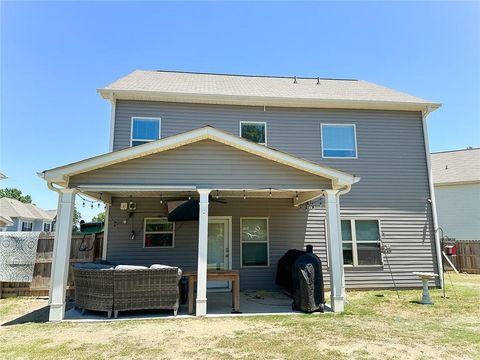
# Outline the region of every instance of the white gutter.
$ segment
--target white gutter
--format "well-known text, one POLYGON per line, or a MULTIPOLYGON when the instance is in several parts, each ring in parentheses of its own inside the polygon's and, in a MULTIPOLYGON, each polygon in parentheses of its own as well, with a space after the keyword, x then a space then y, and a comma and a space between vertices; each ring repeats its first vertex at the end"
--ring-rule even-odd
POLYGON ((102 89, 97 89, 97 91, 103 98, 111 100, 114 91, 115 99, 132 100, 163 101, 170 102, 193 103, 220 104, 262 106, 296 107, 319 108, 361 109, 391 110, 412 111, 420 111, 428 106, 434 109, 439 108, 441 104, 427 102, 371 100, 334 99, 299 97, 259 96, 249 95, 242 95, 203 93, 194 93, 163 91, 145 90, 109 89, 102 89))
POLYGON ((428 115, 433 109, 428 105, 422 113, 422 123, 424 139, 425 151, 427 167, 429 187, 431 204, 431 208, 434 234, 436 251, 438 272, 440 283, 440 287, 443 288, 444 286, 443 268, 442 253, 439 236, 438 229, 438 224, 436 204, 434 188, 431 166, 431 156, 429 148, 428 132, 426 120, 428 115))

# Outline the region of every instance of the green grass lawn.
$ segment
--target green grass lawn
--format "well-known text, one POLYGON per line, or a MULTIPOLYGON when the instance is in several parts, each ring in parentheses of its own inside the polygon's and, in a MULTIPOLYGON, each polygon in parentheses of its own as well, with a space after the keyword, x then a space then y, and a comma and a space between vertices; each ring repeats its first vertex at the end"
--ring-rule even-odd
POLYGON ((380 290, 376 291, 348 292, 348 304, 343 314, 187 319, 108 322, 102 323, 68 323, 52 324, 39 322, 46 317, 46 301, 29 298, 0 299, 0 359, 97 359, 110 358, 133 359, 303 359, 480 359, 480 275, 450 274, 446 276, 447 288, 447 298, 442 298, 442 290, 431 290, 435 305, 425 306, 411 303, 421 298, 421 290, 401 291, 399 300, 394 291, 380 290), (18 324, 18 317, 28 322, 18 324), (32 315, 22 316, 36 310, 32 315))

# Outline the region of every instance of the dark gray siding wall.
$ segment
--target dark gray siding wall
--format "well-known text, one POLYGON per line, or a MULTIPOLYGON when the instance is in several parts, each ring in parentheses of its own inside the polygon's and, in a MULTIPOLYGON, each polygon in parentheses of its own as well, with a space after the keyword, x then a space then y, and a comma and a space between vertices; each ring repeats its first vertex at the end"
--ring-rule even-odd
MULTIPOLYGON (((240 269, 242 289, 271 289, 275 287, 275 276, 278 259, 290 248, 304 248, 305 242, 312 243, 319 252, 324 248, 324 227, 323 220, 319 218, 317 224, 311 223, 312 230, 307 229, 307 219, 308 215, 305 211, 293 207, 291 199, 227 199, 227 204, 210 202, 209 216, 232 216, 232 266, 236 269, 240 269), (266 268, 240 268, 240 219, 243 216, 269 217, 269 236, 270 266, 266 268)), ((141 264, 147 265, 158 263, 180 266, 183 270, 197 270, 198 222, 176 222, 175 227, 175 248, 143 248, 143 229, 144 217, 166 216, 166 206, 159 203, 158 199, 134 199, 137 204, 137 210, 133 218, 129 219, 126 225, 122 221, 128 217, 128 213, 120 210, 120 201, 130 201, 126 199, 115 199, 112 205, 110 215, 109 238, 107 248, 107 259, 116 263, 141 264), (130 236, 132 228, 132 223, 136 235, 135 240, 131 240, 130 236)))
MULTIPOLYGON (((317 210, 307 211, 293 207, 290 199, 227 199, 227 204, 210 202, 209 216, 232 216, 232 267, 241 271, 241 289, 275 289, 275 277, 278 260, 286 251, 293 248, 302 249, 310 243, 322 260, 325 279, 329 283, 325 230, 324 211, 322 207, 317 210), (240 217, 252 217, 269 217, 269 240, 270 266, 266 268, 240 268, 240 217)), ((166 206, 159 203, 159 199, 149 198, 132 199, 137 203, 137 209, 133 217, 129 217, 127 212, 120 210, 120 202, 129 202, 129 198, 115 198, 111 207, 107 251, 107 259, 116 263, 147 265, 158 263, 179 266, 185 270, 196 270, 197 262, 198 222, 176 222, 175 227, 175 248, 143 248, 143 226, 145 217, 167 216, 166 206), (131 230, 135 231, 135 239, 131 239, 131 230)), ((392 253, 389 258, 392 269, 397 285, 404 287, 421 286, 411 272, 417 270, 432 271, 433 265, 431 253, 431 245, 427 232, 424 240, 420 240, 424 227, 422 219, 413 217, 403 220, 404 233, 409 232, 413 235, 398 235, 399 223, 397 217, 381 215, 381 228, 385 232, 384 241, 392 246, 392 253)), ((346 268, 346 285, 350 288, 387 287, 393 286, 387 266, 363 269, 346 268)))
POLYGON ((184 185, 192 185, 200 187, 249 189, 254 188, 301 189, 324 189, 331 188, 330 181, 312 174, 297 170, 291 167, 268 160, 211 140, 203 140, 196 143, 186 145, 179 148, 113 165, 86 173, 75 176, 70 179, 70 185, 103 184, 184 185))
MULTIPOLYGON (((392 253, 389 258, 399 284, 403 286, 418 286, 418 280, 412 275, 412 271, 437 271, 432 226, 431 210, 427 202, 429 191, 421 115, 417 112, 317 109, 272 108, 252 107, 164 103, 158 102, 118 101, 116 108, 116 123, 114 135, 114 149, 118 150, 129 146, 131 116, 162 117, 162 138, 207 125, 239 135, 239 121, 267 121, 268 145, 297 156, 360 176, 361 181, 353 186, 352 191, 341 198, 341 217, 372 218, 380 220, 385 242, 392 243, 392 253), (321 159, 320 123, 355 123, 357 131, 358 159, 321 159)), ((391 287, 391 280, 387 270, 369 269, 347 269, 347 287, 391 287)), ((310 212, 306 227, 297 231, 311 237, 320 236, 324 240, 322 211, 310 212)))

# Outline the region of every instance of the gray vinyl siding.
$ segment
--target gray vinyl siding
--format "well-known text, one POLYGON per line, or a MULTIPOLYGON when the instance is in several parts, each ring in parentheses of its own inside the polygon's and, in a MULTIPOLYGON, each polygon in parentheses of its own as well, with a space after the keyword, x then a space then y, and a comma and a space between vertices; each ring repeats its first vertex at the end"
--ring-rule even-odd
MULTIPOLYGON (((309 244, 314 245, 314 250, 322 260, 324 276, 328 287, 329 281, 325 229, 325 216, 323 208, 307 211, 292 207, 291 199, 227 199, 227 204, 210 202, 209 216, 232 216, 232 268, 240 270, 241 290, 254 289, 274 289, 276 269, 279 258, 290 248, 303 249, 309 244), (269 217, 269 243, 270 267, 240 268, 240 217, 269 217)), ((153 198, 136 198, 137 209, 133 217, 129 217, 127 212, 120 210, 120 202, 128 202, 129 198, 115 198, 110 211, 109 224, 109 237, 107 245, 107 259, 117 264, 150 265, 156 263, 178 266, 185 270, 197 270, 198 221, 175 223, 175 248, 143 248, 143 226, 145 217, 160 217, 167 216, 166 205, 153 198), (135 233, 135 239, 131 239, 132 229, 135 233)), ((428 240, 429 234, 425 234, 425 242, 418 241, 419 236, 424 230, 424 223, 418 214, 419 219, 412 218, 404 221, 412 235, 396 236, 398 221, 395 216, 381 215, 381 228, 385 233, 384 242, 393 246, 389 260, 396 284, 401 287, 411 287, 420 285, 411 271, 432 271, 434 266, 431 254, 431 244, 428 240)), ((384 259, 384 266, 364 269, 345 268, 346 284, 348 288, 389 287, 393 284, 384 259)), ((343 217, 349 216, 342 212, 343 217)))
POLYGON ((6 227, 6 231, 21 231, 22 227, 21 223, 19 226, 19 222, 32 222, 32 231, 43 231, 43 220, 33 220, 17 218, 13 218, 13 225, 6 227))
MULTIPOLYGON (((263 121, 267 123, 267 139, 268 145, 296 156, 354 174, 362 180, 353 186, 351 192, 341 198, 341 217, 380 219, 384 241, 392 244, 392 253, 389 258, 397 282, 400 286, 409 287, 419 286, 419 280, 412 275, 412 271, 437 271, 432 224, 431 208, 427 201, 429 193, 426 161, 421 116, 420 112, 361 110, 279 108, 267 107, 265 112, 263 107, 187 104, 133 101, 117 101, 114 137, 114 150, 129 147, 131 116, 161 117, 161 136, 166 137, 207 125, 239 135, 239 121, 263 121), (341 123, 356 124, 358 159, 322 159, 320 123, 341 123)), ((392 287, 392 281, 387 269, 357 269, 346 268, 346 284, 350 287, 392 287)), ((323 245, 325 239, 323 210, 311 212, 307 222, 295 224, 295 235, 292 242, 304 236, 323 245)), ((274 229, 274 222, 270 223, 270 231, 274 229)), ((248 280, 243 280, 243 287, 248 280)))
POLYGON ((186 145, 179 148, 120 163, 72 177, 69 186, 93 184, 176 185, 193 185, 198 187, 247 189, 258 188, 291 189, 321 189, 332 188, 329 180, 260 157, 211 140, 203 140, 196 143, 186 145))

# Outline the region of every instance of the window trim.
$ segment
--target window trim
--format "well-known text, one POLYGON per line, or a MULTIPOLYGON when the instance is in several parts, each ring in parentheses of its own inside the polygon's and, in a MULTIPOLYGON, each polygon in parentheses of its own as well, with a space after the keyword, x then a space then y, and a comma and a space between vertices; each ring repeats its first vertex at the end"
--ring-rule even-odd
MULTIPOLYGON (((352 254, 353 264, 344 264, 344 267, 353 268, 384 268, 384 255, 381 251, 381 247, 380 250, 381 260, 381 264, 376 264, 358 265, 358 260, 357 243, 355 222, 356 220, 361 221, 365 220, 366 221, 377 221, 380 238, 381 240, 382 236, 381 219, 372 217, 359 218, 357 217, 342 217, 341 220, 350 221, 351 232, 352 236, 352 254)), ((372 241, 360 241, 360 243, 372 243, 372 241)), ((343 248, 343 235, 341 240, 342 244, 342 250, 343 248)), ((378 241, 375 243, 381 245, 378 241)))
POLYGON ((146 226, 147 220, 156 219, 167 220, 168 223, 168 217, 145 217, 144 219, 143 234, 142 238, 143 246, 144 249, 173 249, 175 246, 175 222, 171 222, 173 226, 173 227, 172 231, 151 231, 147 232, 146 230, 146 226), (172 246, 148 246, 150 247, 145 246, 145 238, 146 234, 169 234, 171 233, 172 235, 172 246))
POLYGON ((356 124, 352 123, 353 124, 335 123, 321 123, 320 133, 321 151, 321 157, 325 159, 358 159, 357 137, 356 130, 356 124), (323 127, 325 126, 334 126, 347 127, 351 127, 353 126, 354 133, 355 153, 355 157, 351 157, 327 156, 324 155, 324 150, 323 131, 323 127))
POLYGON ((25 220, 21 220, 20 225, 20 231, 23 232, 31 232, 33 231, 33 227, 34 223, 33 221, 25 220), (23 226, 26 222, 27 223, 31 224, 31 229, 29 230, 23 230, 23 226))
POLYGON ((250 141, 252 140, 250 140, 242 137, 242 125, 245 124, 262 124, 264 125, 265 137, 265 142, 263 143, 258 143, 256 144, 267 146, 267 122, 261 121, 240 121, 239 126, 239 136, 243 139, 250 141))
POLYGON ((161 118, 153 117, 132 116, 131 119, 130 143, 130 147, 133 147, 133 142, 136 141, 141 141, 146 143, 149 142, 156 141, 161 139, 161 124, 162 126, 161 118), (153 139, 149 140, 143 139, 134 139, 133 136, 133 129, 134 119, 147 120, 153 120, 158 121, 159 125, 158 135, 158 139, 153 139))
POLYGON ((43 222, 42 225, 42 230, 43 232, 47 232, 45 229, 45 225, 49 225, 49 229, 48 232, 53 232, 52 231, 52 222, 43 222))
POLYGON ((269 217, 240 217, 240 268, 269 268, 270 266, 270 244, 269 233, 270 235, 269 226, 269 217), (243 244, 244 242, 242 236, 242 225, 244 218, 245 220, 254 219, 264 219, 266 220, 267 228, 267 241, 247 241, 244 243, 259 243, 263 244, 266 243, 267 245, 267 264, 265 265, 243 265, 243 244))

